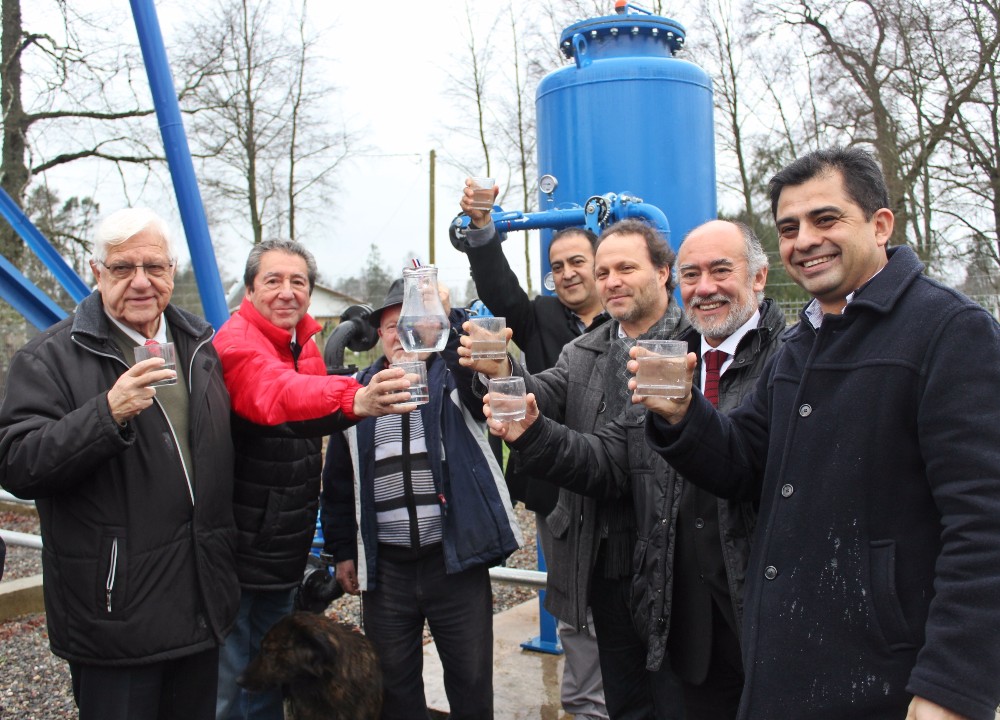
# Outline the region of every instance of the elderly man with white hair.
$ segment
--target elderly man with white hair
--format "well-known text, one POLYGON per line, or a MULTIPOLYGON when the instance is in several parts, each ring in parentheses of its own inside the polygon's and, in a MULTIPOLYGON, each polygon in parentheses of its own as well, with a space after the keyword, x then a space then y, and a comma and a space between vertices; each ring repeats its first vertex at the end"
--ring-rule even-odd
POLYGON ((213 719, 214 715, 219 647, 235 616, 240 596, 234 561, 233 464, 228 397, 209 323, 170 304, 176 260, 164 221, 149 210, 135 208, 112 213, 98 228, 91 266, 97 287, 70 316, 34 338, 13 357, 0 416, 0 484, 18 497, 36 499, 43 540, 44 592, 51 651, 68 661, 81 720, 213 719), (135 362, 136 346, 170 341, 176 347, 176 372, 157 357, 135 362), (152 386, 176 375, 176 384, 152 386))

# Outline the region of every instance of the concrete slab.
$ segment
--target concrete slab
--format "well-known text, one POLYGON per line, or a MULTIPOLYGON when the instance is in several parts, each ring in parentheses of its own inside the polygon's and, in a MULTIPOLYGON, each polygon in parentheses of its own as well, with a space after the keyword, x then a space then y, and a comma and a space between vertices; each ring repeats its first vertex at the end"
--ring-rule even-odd
POLYGON ((42 612, 44 607, 42 584, 42 574, 29 577, 3 581, 0 585, 0 623, 23 615, 42 612))
MULTIPOLYGON (((533 599, 494 616, 494 716, 496 720, 571 720, 571 716, 562 711, 559 696, 563 656, 523 650, 519 644, 539 635, 538 599, 533 599)), ((443 683, 443 671, 434 643, 424 646, 424 667, 425 693, 429 708, 443 717, 449 710, 443 683)))

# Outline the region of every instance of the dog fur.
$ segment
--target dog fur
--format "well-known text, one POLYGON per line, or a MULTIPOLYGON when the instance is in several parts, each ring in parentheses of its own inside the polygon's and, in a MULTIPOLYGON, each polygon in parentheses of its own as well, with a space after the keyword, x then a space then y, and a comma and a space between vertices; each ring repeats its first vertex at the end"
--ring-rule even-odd
POLYGON ((322 615, 306 612, 296 612, 281 619, 264 635, 260 653, 248 666, 237 682, 249 691, 256 692, 280 686, 285 702, 285 720, 379 720, 382 704, 382 676, 377 656, 371 642, 361 633, 322 615))

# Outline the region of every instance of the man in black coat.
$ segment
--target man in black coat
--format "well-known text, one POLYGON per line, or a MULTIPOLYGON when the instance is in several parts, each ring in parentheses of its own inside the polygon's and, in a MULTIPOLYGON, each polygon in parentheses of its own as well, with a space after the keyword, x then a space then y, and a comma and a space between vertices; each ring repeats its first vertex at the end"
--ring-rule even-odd
POLYGON ((19 497, 36 499, 43 541, 44 594, 51 651, 68 661, 81 720, 211 720, 214 716, 219 647, 235 616, 240 597, 234 559, 233 458, 227 394, 209 323, 171 305, 175 260, 164 221, 147 209, 131 208, 109 215, 97 229, 91 266, 97 286, 71 316, 38 335, 14 356, 0 416, 0 484, 19 497), (135 347, 169 341, 176 345, 176 369, 167 369, 158 357, 135 362, 135 347))
MULTIPOLYGON (((603 310, 593 276, 595 234, 583 228, 568 228, 555 233, 550 240, 548 252, 555 294, 529 298, 508 263, 489 211, 473 208, 471 180, 467 180, 460 205, 471 221, 460 246, 466 253, 479 297, 494 315, 503 316, 513 332, 513 341, 523 352, 525 364, 531 372, 540 372, 554 366, 564 346, 579 336, 603 310)), ((559 633, 564 651, 564 669, 561 696, 564 711, 583 720, 607 718, 596 641, 589 627, 577 629, 575 618, 559 617, 559 633)), ((552 564, 556 544, 567 545, 569 541, 564 531, 555 536, 545 520, 560 502, 560 489, 556 485, 531 478, 520 470, 517 453, 510 453, 505 475, 512 502, 520 501, 536 514, 536 528, 546 561, 552 564)), ((563 506, 569 506, 569 491, 564 491, 563 506)))
POLYGON ((1000 503, 1000 325, 980 305, 923 275, 923 266, 907 245, 886 250, 895 225, 884 178, 872 155, 855 148, 817 151, 797 160, 770 179, 770 192, 782 261, 791 278, 814 296, 750 395, 729 417, 718 414, 697 390, 678 401, 645 397, 647 442, 688 479, 723 497, 760 501, 760 515, 747 572, 742 648, 746 677, 740 720, 775 718, 899 720, 993 720, 1000 695, 1000 572, 1000 536, 996 524, 1000 503))

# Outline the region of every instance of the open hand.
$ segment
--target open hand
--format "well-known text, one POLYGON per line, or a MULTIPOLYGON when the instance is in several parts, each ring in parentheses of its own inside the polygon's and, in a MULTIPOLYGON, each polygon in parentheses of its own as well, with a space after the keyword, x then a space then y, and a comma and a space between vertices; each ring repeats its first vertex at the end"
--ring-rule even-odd
MULTIPOLYGON (((635 392, 637 388, 637 381, 635 376, 628 381, 628 389, 633 391, 632 402, 643 404, 650 410, 662 416, 671 424, 677 424, 684 418, 690 405, 692 396, 690 389, 692 385, 694 369, 697 364, 697 355, 692 352, 686 355, 686 382, 688 390, 686 395, 680 399, 674 399, 661 396, 641 395, 635 392)), ((627 369, 634 374, 638 371, 638 362, 635 358, 639 348, 632 347, 629 354, 632 359, 627 363, 627 369)))
MULTIPOLYGON (((475 330, 471 322, 467 321, 461 326, 464 333, 459 339, 460 345, 457 349, 460 364, 484 375, 489 378, 498 377, 509 377, 512 373, 512 368, 507 356, 499 360, 493 360, 473 359, 471 347, 473 338, 469 333, 475 330)), ((505 343, 510 343, 513 331, 510 327, 503 329, 503 335, 505 343)))

